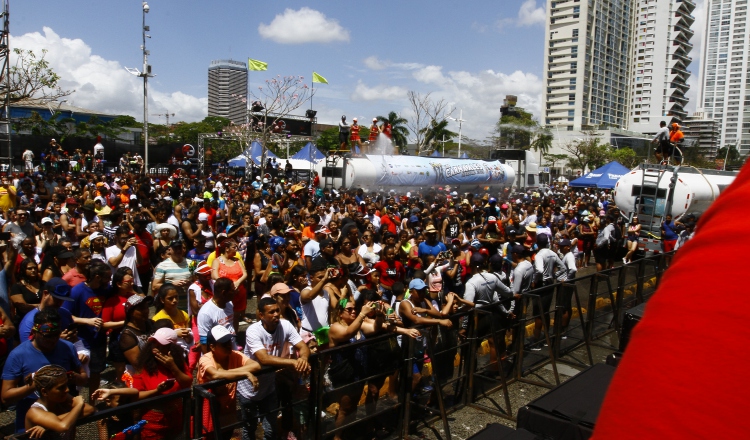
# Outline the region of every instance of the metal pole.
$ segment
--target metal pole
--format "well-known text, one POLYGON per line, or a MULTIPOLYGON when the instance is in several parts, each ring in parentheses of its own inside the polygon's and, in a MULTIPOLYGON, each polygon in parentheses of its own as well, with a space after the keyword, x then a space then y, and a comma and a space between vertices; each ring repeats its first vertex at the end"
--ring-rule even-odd
POLYGON ((461 157, 461 150, 462 130, 462 121, 463 123, 462 114, 462 110, 460 111, 459 122, 459 136, 458 149, 458 153, 457 157, 461 157))
POLYGON ((143 77, 144 111, 144 121, 143 125, 144 141, 144 174, 148 174, 148 162, 149 158, 148 151, 148 92, 147 83, 148 73, 147 68, 148 68, 146 44, 146 32, 145 17, 148 9, 146 7, 146 2, 143 2, 142 13, 142 38, 143 44, 142 48, 143 52, 143 69, 142 73, 143 77))

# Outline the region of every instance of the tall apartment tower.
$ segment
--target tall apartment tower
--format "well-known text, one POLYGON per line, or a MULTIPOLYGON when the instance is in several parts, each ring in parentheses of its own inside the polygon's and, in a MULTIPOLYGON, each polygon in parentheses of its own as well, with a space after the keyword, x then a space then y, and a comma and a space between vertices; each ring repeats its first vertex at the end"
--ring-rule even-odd
POLYGON ((236 124, 245 124, 247 116, 247 104, 242 101, 248 95, 248 70, 245 62, 230 60, 213 60, 208 70, 208 116, 216 116, 228 118, 236 124))
POLYGON ((629 69, 633 52, 631 48, 635 13, 634 2, 629 0, 555 0, 548 4, 546 25, 544 71, 545 106, 543 110, 545 124, 569 131, 598 127, 602 125, 619 128, 627 128, 629 114, 631 70, 629 69))
POLYGON ((707 0, 706 5, 707 18, 702 47, 703 53, 700 76, 700 88, 697 107, 704 112, 707 118, 722 121, 718 147, 737 147, 742 155, 750 153, 750 29, 748 23, 748 0, 707 0))
POLYGON ((690 29, 695 19, 691 14, 696 4, 691 0, 638 0, 634 2, 634 14, 635 24, 632 51, 631 103, 628 129, 639 133, 655 133, 659 128, 659 122, 663 120, 669 123, 673 121, 683 122, 688 114, 685 109, 688 102, 686 94, 689 89, 687 82, 691 73, 686 68, 693 61, 688 55, 693 47, 689 40, 695 33, 690 29))

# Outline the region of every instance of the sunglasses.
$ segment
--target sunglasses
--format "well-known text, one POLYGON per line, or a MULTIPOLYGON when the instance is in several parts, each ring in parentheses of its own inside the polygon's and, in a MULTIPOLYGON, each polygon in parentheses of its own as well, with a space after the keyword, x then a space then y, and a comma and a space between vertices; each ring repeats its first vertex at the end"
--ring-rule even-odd
POLYGON ((352 307, 350 308, 351 307, 347 307, 343 309, 349 313, 353 313, 356 309, 352 307))

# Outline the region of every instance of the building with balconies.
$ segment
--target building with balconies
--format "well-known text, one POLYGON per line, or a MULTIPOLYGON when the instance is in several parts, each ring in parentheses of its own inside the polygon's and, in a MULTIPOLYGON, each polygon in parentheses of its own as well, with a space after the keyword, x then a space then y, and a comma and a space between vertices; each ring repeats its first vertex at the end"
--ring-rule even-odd
POLYGON ((748 23, 748 0, 707 0, 706 5, 706 27, 703 35, 702 46, 703 52, 699 82, 698 109, 704 112, 707 119, 714 119, 720 121, 720 132, 717 148, 728 147, 737 147, 742 155, 750 153, 750 29, 748 23))
POLYGON ((635 27, 632 51, 631 103, 628 129, 644 133, 657 133, 660 121, 673 122, 682 122, 688 115, 685 108, 688 102, 686 95, 689 89, 687 82, 691 74, 686 67, 693 61, 689 54, 692 48, 690 41, 694 33, 691 28, 695 20, 692 13, 696 5, 690 0, 636 0, 635 5, 635 27))
POLYGON ((630 100, 632 42, 635 11, 630 1, 588 0, 556 0, 549 3, 545 28, 544 93, 543 124, 557 130, 576 131, 588 126, 625 128, 628 123, 630 100))
POLYGON ((721 121, 707 118, 704 112, 697 112, 690 116, 686 117, 682 122, 681 129, 687 139, 691 138, 696 140, 696 144, 692 148, 698 148, 700 153, 707 159, 711 160, 715 159, 717 151, 719 147, 719 138, 721 131, 721 121))

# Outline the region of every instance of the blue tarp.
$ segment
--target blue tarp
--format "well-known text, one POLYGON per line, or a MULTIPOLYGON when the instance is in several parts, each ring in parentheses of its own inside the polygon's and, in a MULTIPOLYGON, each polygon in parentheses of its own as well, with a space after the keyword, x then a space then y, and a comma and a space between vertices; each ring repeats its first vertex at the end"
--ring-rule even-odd
POLYGON ((246 167, 247 161, 246 157, 242 154, 228 161, 228 166, 231 167, 242 167, 242 168, 246 167))
POLYGON ((568 186, 575 187, 589 187, 606 189, 610 189, 614 188, 618 180, 624 175, 630 172, 630 169, 617 162, 611 162, 580 177, 570 182, 568 186))
POLYGON ((291 157, 293 159, 305 160, 311 162, 317 162, 321 160, 325 159, 325 155, 316 148, 312 142, 308 142, 302 149, 291 157))

